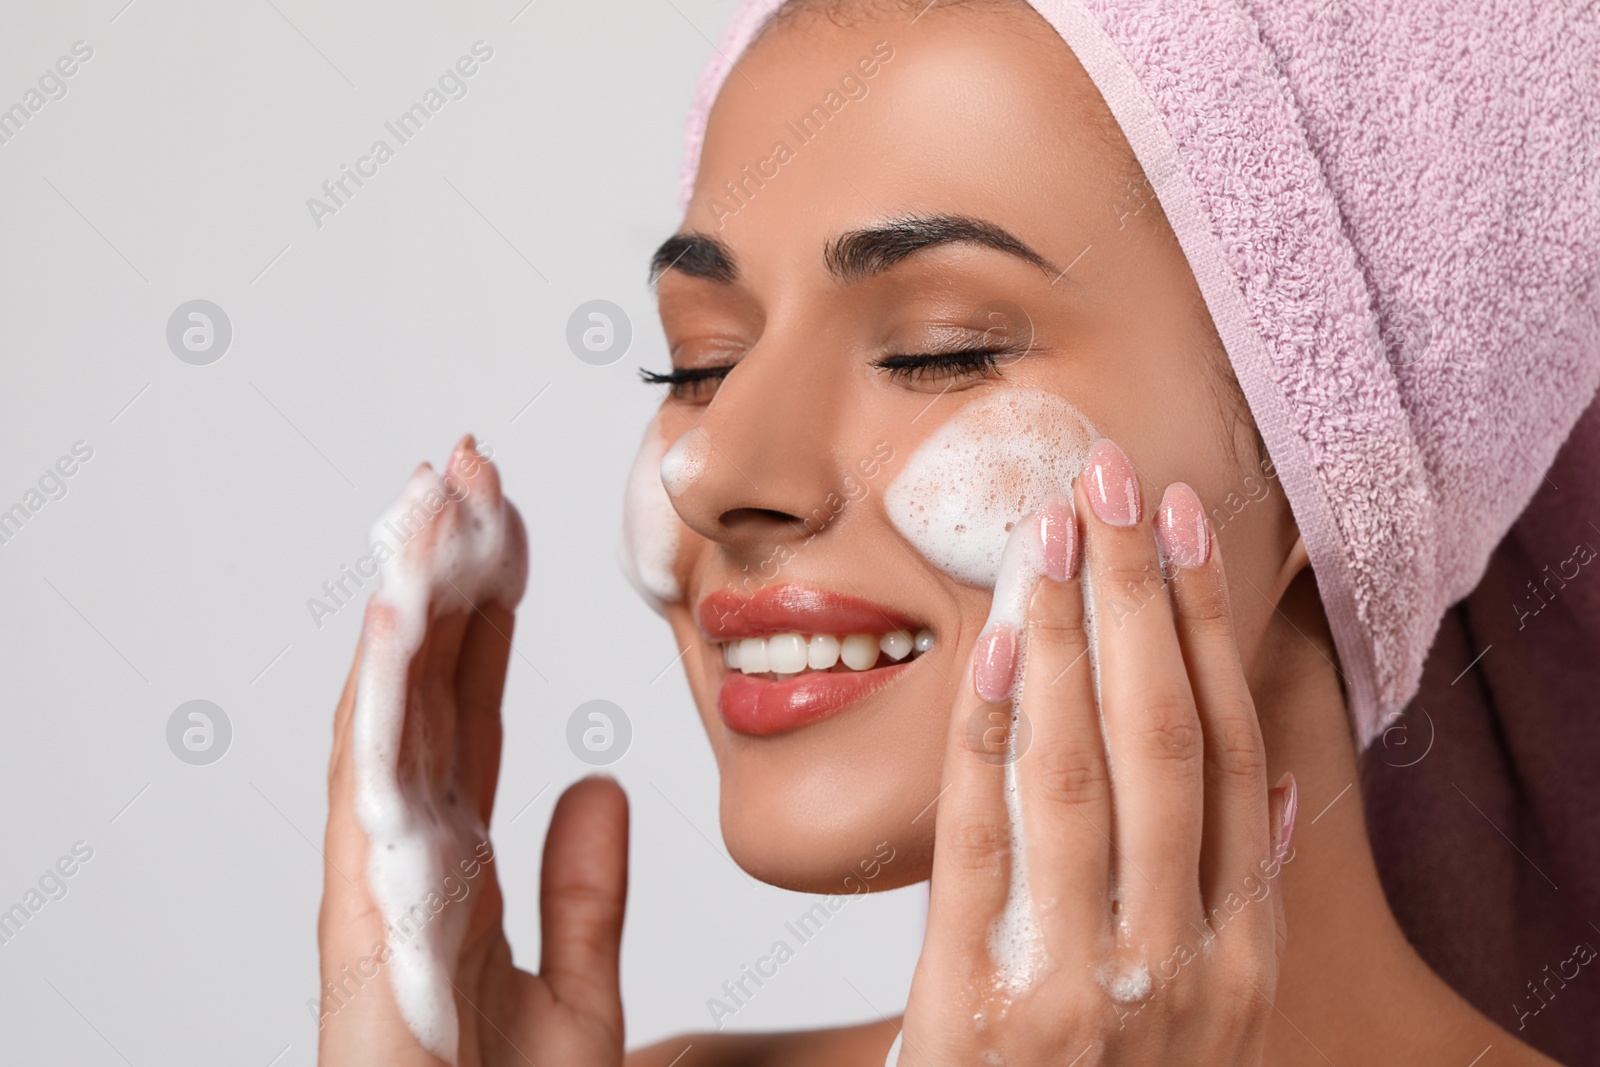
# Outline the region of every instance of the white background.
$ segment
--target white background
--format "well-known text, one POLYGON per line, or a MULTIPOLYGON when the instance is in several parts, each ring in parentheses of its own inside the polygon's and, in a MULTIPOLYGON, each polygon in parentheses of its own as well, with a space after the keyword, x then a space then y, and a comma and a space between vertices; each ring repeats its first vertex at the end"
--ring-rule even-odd
MULTIPOLYGON (((78 40, 95 54, 0 152, 0 510, 12 506, 79 440, 94 455, 0 552, 3 738, 0 742, 0 910, 15 904, 80 839, 95 854, 0 952, 0 1057, 9 1063, 306 1065, 315 1062, 316 916, 331 716, 359 631, 358 604, 315 626, 305 601, 367 549, 367 528, 421 459, 440 465, 463 431, 488 442, 531 529, 534 558, 506 700, 506 762, 493 831, 518 962, 537 962, 537 876, 544 828, 559 788, 588 771, 565 744, 566 716, 590 698, 615 700, 633 720, 633 746, 613 768, 633 799, 633 891, 623 953, 630 1045, 711 1025, 705 1000, 774 942, 813 899, 753 883, 726 858, 716 820, 716 773, 663 624, 634 597, 614 563, 623 479, 655 396, 634 371, 666 364, 645 271, 649 252, 678 224, 673 199, 682 124, 696 76, 733 7, 729 0, 545 0, 435 4, 292 0, 9 0, 0 11, 0 109, 12 105, 78 40), (494 57, 319 230, 305 202, 378 139, 478 39, 494 57), (594 297, 618 302, 634 321, 633 350, 610 367, 580 363, 564 341, 568 314, 594 297), (166 320, 181 302, 213 300, 230 316, 235 338, 219 363, 191 367, 167 349, 166 320), (214 700, 233 722, 232 747, 212 766, 185 765, 166 746, 166 720, 181 702, 214 700)), ((863 1020, 901 1008, 921 935, 921 889, 853 901, 731 1021, 739 1030, 863 1020)))

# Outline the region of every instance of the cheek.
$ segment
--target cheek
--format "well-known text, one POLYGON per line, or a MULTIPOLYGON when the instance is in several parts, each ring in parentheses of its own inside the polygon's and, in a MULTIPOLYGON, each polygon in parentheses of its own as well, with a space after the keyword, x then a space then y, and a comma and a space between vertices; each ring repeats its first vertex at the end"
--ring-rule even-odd
POLYGON ((987 393, 963 407, 912 454, 885 494, 884 502, 890 522, 924 557, 953 578, 970 585, 994 587, 1010 528, 1023 514, 1041 507, 1053 496, 1071 498, 1073 480, 1086 464, 1089 446, 1100 435, 1081 412, 1059 396, 1042 390, 1020 389, 987 393))
POLYGON ((683 595, 674 569, 681 536, 686 531, 663 484, 663 460, 669 453, 658 416, 647 428, 627 483, 624 503, 620 563, 631 583, 644 599, 660 613, 663 605, 679 602, 683 595))

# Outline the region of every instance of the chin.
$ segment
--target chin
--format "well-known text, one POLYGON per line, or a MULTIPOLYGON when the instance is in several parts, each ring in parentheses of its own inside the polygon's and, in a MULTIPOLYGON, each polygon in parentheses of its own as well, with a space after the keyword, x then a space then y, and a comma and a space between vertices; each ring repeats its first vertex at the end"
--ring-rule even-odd
POLYGON ((731 856, 751 876, 789 890, 826 894, 849 894, 905 886, 929 877, 953 686, 970 641, 955 613, 932 614, 891 602, 890 596, 869 600, 854 593, 871 579, 852 580, 850 594, 818 584, 783 583, 740 598, 715 590, 697 600, 694 611, 680 605, 667 612, 681 647, 695 647, 699 654, 683 657, 690 686, 719 767, 721 828, 731 856))
POLYGON ((885 696, 799 730, 775 736, 749 737, 728 732, 712 713, 720 775, 720 814, 724 840, 734 860, 754 878, 790 890, 823 894, 847 894, 897 888, 929 877, 944 743, 943 716, 928 716, 927 707, 942 707, 947 699, 924 703, 915 692, 922 687, 909 687, 902 700, 885 696))

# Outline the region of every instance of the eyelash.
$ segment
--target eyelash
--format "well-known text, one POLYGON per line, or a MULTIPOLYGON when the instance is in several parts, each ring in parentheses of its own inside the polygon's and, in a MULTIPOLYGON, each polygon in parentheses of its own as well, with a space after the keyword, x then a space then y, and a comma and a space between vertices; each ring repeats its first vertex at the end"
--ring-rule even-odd
POLYGON ((1007 349, 983 348, 923 354, 894 354, 875 361, 872 365, 887 372, 892 380, 911 381, 968 377, 989 377, 998 373, 998 358, 1006 354, 1007 349))
POLYGON ((669 395, 675 400, 693 400, 702 384, 719 382, 732 369, 731 365, 720 366, 678 369, 662 374, 641 368, 639 372, 642 382, 651 385, 665 385, 669 387, 669 395))
MULTIPOLYGON (((987 348, 923 354, 894 354, 874 361, 871 365, 888 373, 891 380, 908 381, 969 377, 989 377, 998 373, 999 358, 1008 353, 1006 349, 987 348)), ((640 380, 649 385, 665 385, 674 400, 692 400, 704 384, 719 382, 733 369, 731 365, 670 370, 667 374, 640 368, 640 380)))

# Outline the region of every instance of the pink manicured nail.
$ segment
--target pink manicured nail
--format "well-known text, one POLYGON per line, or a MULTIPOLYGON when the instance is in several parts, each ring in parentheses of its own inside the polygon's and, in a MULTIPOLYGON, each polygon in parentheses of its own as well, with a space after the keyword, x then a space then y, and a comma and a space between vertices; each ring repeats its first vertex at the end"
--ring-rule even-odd
POLYGON ((1016 634, 1010 623, 996 622, 980 634, 974 654, 974 687, 980 699, 990 703, 1001 703, 1009 700, 1014 679, 1016 660, 1016 634))
POLYGON ((1135 525, 1141 518, 1141 498, 1137 476, 1123 452, 1112 442, 1103 438, 1094 442, 1090 448, 1086 489, 1092 509, 1101 520, 1109 525, 1122 527, 1135 525))
POLYGON ((1043 561, 1045 574, 1054 580, 1063 581, 1071 577, 1076 565, 1076 521, 1071 505, 1065 501, 1053 500, 1044 507, 1040 514, 1040 534, 1043 551, 1043 561))
MULTIPOLYGON (((445 470, 445 474, 462 473, 463 464, 469 454, 475 456, 476 443, 473 434, 466 434, 457 443, 450 456, 445 470)), ((471 474, 470 468, 466 473, 471 474)))
POLYGON ((1277 837, 1276 853, 1280 856, 1288 849, 1295 825, 1298 803, 1297 781, 1291 772, 1287 772, 1279 779, 1278 788, 1285 789, 1283 806, 1277 837))
POLYGON ((1203 565, 1209 556, 1210 532, 1205 512, 1197 496, 1189 486, 1181 482, 1169 485, 1162 498, 1155 521, 1155 531, 1162 554, 1173 563, 1182 568, 1195 568, 1203 565))

